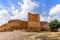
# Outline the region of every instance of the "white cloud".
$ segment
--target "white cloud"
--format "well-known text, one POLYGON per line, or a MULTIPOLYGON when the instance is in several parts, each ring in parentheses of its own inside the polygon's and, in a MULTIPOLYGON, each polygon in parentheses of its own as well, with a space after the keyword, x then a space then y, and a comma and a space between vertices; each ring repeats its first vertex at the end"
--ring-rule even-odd
POLYGON ((13 4, 11 7, 12 10, 16 8, 15 7, 13 4))
POLYGON ((9 20, 10 16, 11 15, 9 15, 7 10, 0 10, 0 25, 1 25, 5 23, 9 20))
POLYGON ((41 14, 40 17, 40 21, 47 21, 46 18, 47 17, 43 17, 41 14))
POLYGON ((31 1, 32 0, 23 0, 23 4, 22 4, 18 2, 21 6, 21 10, 22 8, 21 12, 20 12, 16 15, 11 18, 14 19, 12 18, 16 19, 25 20, 27 20, 28 16, 28 12, 30 12, 37 7, 38 7, 38 3, 37 5, 36 3, 31 1))
POLYGON ((57 4, 56 6, 50 9, 49 15, 56 15, 60 14, 60 4, 57 4))
POLYGON ((49 22, 56 19, 59 21, 60 21, 60 4, 57 4, 56 6, 50 9, 48 18, 47 19, 48 23, 49 22))
POLYGON ((14 14, 12 15, 16 15, 19 14, 19 10, 17 9, 13 10, 10 11, 14 14))
POLYGON ((19 5, 22 6, 22 3, 18 2, 19 5))
POLYGON ((36 7, 38 7, 38 4, 35 3, 30 0, 25 1, 27 0, 23 0, 23 4, 24 3, 21 7, 23 10, 27 11, 31 11, 36 7))
POLYGON ((56 15, 57 16, 50 17, 52 16, 48 16, 47 21, 49 22, 56 19, 59 21, 60 21, 60 17, 56 15))

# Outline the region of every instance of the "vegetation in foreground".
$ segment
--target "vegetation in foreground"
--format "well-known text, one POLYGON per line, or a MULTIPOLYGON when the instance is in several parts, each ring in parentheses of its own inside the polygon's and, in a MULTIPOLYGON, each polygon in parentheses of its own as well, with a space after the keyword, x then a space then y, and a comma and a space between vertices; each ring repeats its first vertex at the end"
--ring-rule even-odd
POLYGON ((51 21, 49 24, 51 32, 52 31, 53 31, 57 32, 60 27, 60 22, 56 20, 51 21))

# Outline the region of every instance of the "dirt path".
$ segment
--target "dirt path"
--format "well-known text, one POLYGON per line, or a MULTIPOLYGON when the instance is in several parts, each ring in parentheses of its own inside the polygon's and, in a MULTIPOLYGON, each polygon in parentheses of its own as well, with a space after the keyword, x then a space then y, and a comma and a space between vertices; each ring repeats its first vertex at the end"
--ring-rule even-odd
POLYGON ((52 32, 48 33, 50 32, 44 33, 40 33, 30 32, 26 32, 18 31, 15 31, 11 32, 0 32, 0 40, 51 40, 55 39, 60 40, 60 32, 56 33, 52 32))

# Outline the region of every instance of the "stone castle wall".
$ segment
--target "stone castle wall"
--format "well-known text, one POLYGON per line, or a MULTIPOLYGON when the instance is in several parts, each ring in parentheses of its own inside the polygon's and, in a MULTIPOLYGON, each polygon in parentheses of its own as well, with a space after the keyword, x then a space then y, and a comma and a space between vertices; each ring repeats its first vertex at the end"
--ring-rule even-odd
POLYGON ((49 26, 47 22, 40 22, 39 14, 34 14, 28 13, 28 21, 23 21, 16 19, 18 20, 9 20, 8 23, 5 24, 0 27, 0 30, 8 30, 13 29, 11 30, 18 29, 28 29, 28 31, 38 31, 45 30, 49 31, 49 26))
POLYGON ((46 30, 44 31, 49 31, 49 26, 48 22, 40 22, 41 30, 43 31, 46 30))
POLYGON ((9 22, 5 24, 0 27, 0 30, 9 30, 20 29, 27 29, 27 21, 15 20, 9 20, 11 21, 7 21, 9 22))

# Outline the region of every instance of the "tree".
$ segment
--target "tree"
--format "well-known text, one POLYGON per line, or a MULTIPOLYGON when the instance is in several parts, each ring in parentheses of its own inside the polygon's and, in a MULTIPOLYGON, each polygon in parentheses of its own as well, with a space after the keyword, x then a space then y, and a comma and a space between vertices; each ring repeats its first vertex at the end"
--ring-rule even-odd
POLYGON ((60 23, 56 20, 51 21, 49 24, 51 32, 52 31, 57 31, 57 24, 60 23))
POLYGON ((60 23, 59 21, 56 25, 56 27, 60 28, 60 23))

